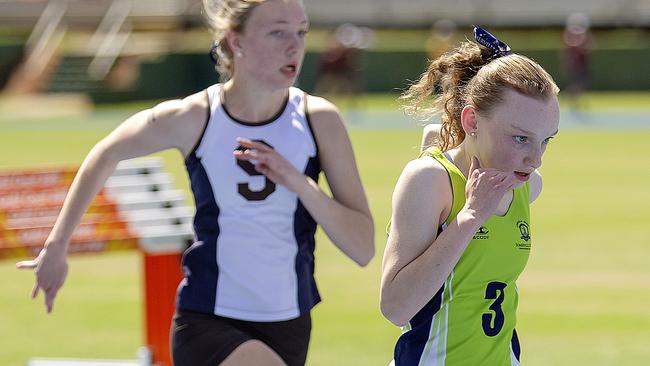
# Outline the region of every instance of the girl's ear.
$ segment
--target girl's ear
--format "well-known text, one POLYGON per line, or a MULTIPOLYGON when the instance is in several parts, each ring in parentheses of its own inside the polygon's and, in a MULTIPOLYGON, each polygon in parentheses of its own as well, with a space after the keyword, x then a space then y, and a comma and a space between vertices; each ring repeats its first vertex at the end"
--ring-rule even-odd
POLYGON ((461 125, 466 135, 471 135, 471 136, 475 135, 477 128, 477 115, 475 107, 471 105, 466 105, 463 109, 461 113, 461 125))
POLYGON ((241 39, 241 35, 237 32, 233 30, 229 30, 226 34, 224 38, 227 43, 228 46, 234 56, 238 57, 242 54, 241 39))

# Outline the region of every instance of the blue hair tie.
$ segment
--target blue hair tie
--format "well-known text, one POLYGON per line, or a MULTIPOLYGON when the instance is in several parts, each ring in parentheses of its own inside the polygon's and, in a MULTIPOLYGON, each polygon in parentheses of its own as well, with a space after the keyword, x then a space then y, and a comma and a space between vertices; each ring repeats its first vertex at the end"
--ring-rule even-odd
POLYGON ((510 46, 496 38, 493 34, 482 28, 475 26, 473 31, 475 40, 480 44, 485 47, 491 50, 495 57, 501 57, 510 54, 511 50, 510 46))

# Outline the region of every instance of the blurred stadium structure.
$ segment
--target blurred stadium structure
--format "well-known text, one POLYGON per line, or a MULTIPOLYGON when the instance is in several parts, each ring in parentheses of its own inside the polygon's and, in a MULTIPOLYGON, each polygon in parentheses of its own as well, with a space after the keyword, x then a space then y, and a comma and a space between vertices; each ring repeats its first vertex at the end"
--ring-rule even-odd
POLYGON ((619 1, 603 0, 548 0, 544 1, 528 0, 471 0, 467 1, 445 0, 410 0, 406 1, 394 0, 304 0, 312 21, 316 24, 346 22, 376 26, 405 27, 428 26, 435 20, 444 18, 451 19, 460 25, 487 24, 494 26, 556 26, 564 24, 567 14, 575 12, 584 13, 592 19, 595 26, 648 26, 650 17, 650 2, 643 0, 623 0, 619 1))
MULTIPOLYGON (((89 94, 94 101, 116 101, 165 98, 187 94, 215 82, 217 78, 205 54, 210 39, 205 31, 201 0, 0 0, 0 88, 7 94, 27 94, 37 92, 72 92, 89 94)), ((546 0, 470 0, 461 2, 453 0, 304 0, 313 28, 329 28, 346 22, 373 28, 413 28, 428 29, 436 20, 449 19, 461 28, 479 24, 492 28, 561 29, 570 13, 580 12, 588 16, 593 27, 608 28, 623 27, 650 30, 650 0, 546 0)), ((597 75, 589 87, 598 90, 650 90, 650 79, 642 62, 650 56, 650 45, 645 41, 631 47, 623 46, 598 50, 592 59, 592 74, 597 75)), ((362 51, 358 73, 362 90, 372 92, 387 92, 402 87, 405 79, 413 79, 423 67, 426 58, 423 47, 416 50, 382 50, 370 49, 362 51)), ((518 48, 541 63, 563 86, 565 77, 560 63, 561 41, 558 37, 557 45, 541 47, 532 41, 518 48)), ((312 91, 317 77, 318 50, 310 50, 306 56, 299 84, 305 90, 312 91)), ((643 32, 639 39, 648 39, 643 32)))
MULTIPOLYGON (((622 0, 618 1, 604 0, 549 0, 545 1, 527 0, 470 0, 461 2, 453 0, 304 0, 312 22, 316 25, 329 25, 347 22, 371 26, 408 27, 427 26, 437 19, 446 18, 454 20, 457 24, 468 25, 479 23, 490 24, 494 26, 558 26, 564 24, 567 14, 574 12, 585 13, 595 26, 648 26, 650 21, 650 2, 643 0, 622 0)), ((116 2, 130 7, 129 16, 135 22, 148 22, 164 20, 174 22, 201 22, 202 0, 66 0, 0 0, 0 21, 4 24, 34 24, 49 3, 67 3, 68 7, 65 17, 69 24, 82 25, 96 24, 116 2)))
POLYGON ((188 17, 199 16, 201 12, 201 1, 169 0, 142 0, 138 1, 128 0, 0 0, 0 20, 2 24, 18 26, 33 25, 49 6, 59 6, 65 8, 64 17, 67 23, 74 26, 97 26, 112 7, 121 7, 134 22, 147 22, 165 20, 170 21, 188 17))

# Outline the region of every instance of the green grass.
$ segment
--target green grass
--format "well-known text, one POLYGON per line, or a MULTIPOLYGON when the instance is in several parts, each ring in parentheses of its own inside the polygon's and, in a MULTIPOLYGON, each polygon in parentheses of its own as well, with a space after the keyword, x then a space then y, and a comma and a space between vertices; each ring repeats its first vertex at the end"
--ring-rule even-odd
MULTIPOLYGON (((585 94, 583 97, 584 107, 588 110, 606 110, 633 111, 647 110, 650 105, 650 92, 591 92, 585 94)), ((561 93, 560 100, 561 105, 567 102, 566 95, 562 94, 561 93)))
MULTIPOLYGON (((589 92, 582 95, 584 107, 588 110, 603 110, 630 111, 646 110, 650 104, 650 92, 636 91, 628 92, 589 92)), ((357 96, 354 102, 350 101, 348 96, 332 96, 328 98, 343 110, 353 108, 376 111, 394 111, 400 108, 402 102, 397 100, 399 93, 373 93, 357 96)), ((135 111, 148 108, 159 102, 151 99, 151 101, 140 101, 116 104, 100 104, 96 109, 103 117, 98 119, 109 125, 135 111)), ((565 94, 560 94, 560 101, 561 106, 567 105, 568 101, 565 94)), ((60 119, 55 122, 66 124, 71 123, 70 119, 60 119)), ((87 125, 86 120, 81 118, 78 122, 82 125, 87 125)), ((52 126, 51 121, 45 121, 45 126, 52 126)))
MULTIPOLYGON (((540 199, 533 207, 533 248, 528 268, 518 283, 521 296, 518 327, 525 365, 645 365, 650 358, 647 342, 650 336, 650 268, 646 263, 650 253, 650 236, 647 229, 650 216, 650 192, 646 189, 650 176, 647 161, 650 130, 594 131, 573 129, 561 132, 549 147, 542 170, 546 186, 540 199)), ((41 297, 34 302, 28 298, 34 280, 32 273, 16 271, 12 261, 0 262, 0 340, 0 366, 20 366, 33 356, 119 358, 132 358, 143 340, 140 259, 136 252, 73 256, 70 261, 70 274, 51 315, 45 315, 41 297)), ((378 304, 380 265, 385 239, 384 229, 390 214, 390 199, 395 182, 404 164, 417 154, 418 130, 352 130, 351 134, 363 179, 375 218, 377 256, 367 268, 359 269, 348 260, 319 232, 317 240, 317 278, 324 301, 313 310, 314 328, 308 365, 387 365, 399 330, 379 315, 378 304)), ((0 123, 0 167, 16 167, 28 165, 78 163, 91 146, 115 125, 117 114, 98 118, 11 122, 0 123)), ((173 152, 162 153, 169 170, 175 174, 178 186, 187 187, 181 159, 173 152)))

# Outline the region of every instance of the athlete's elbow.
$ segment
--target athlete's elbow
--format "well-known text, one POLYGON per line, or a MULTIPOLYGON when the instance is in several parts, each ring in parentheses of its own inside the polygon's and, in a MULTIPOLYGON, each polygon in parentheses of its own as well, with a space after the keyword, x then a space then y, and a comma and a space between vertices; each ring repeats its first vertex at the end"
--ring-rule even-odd
POLYGON ((86 160, 100 166, 106 165, 117 164, 120 160, 120 152, 118 147, 108 138, 105 138, 101 140, 92 148, 87 157, 86 160))
POLYGON ((118 154, 115 150, 114 146, 106 142, 106 138, 97 143, 89 152, 85 158, 77 174, 81 174, 95 176, 107 170, 112 171, 119 161, 118 154))
POLYGON ((403 312, 401 304, 397 301, 392 301, 385 295, 384 291, 382 291, 380 303, 380 308, 381 312, 385 318, 395 325, 401 327, 408 323, 409 319, 405 313, 403 312))
POLYGON ((370 230, 366 230, 366 234, 359 238, 358 242, 356 243, 355 247, 358 248, 357 252, 353 259, 360 267, 366 267, 375 256, 374 233, 374 228, 370 226, 370 230))
POLYGON ((374 257, 375 254, 374 243, 372 243, 367 247, 369 248, 364 248, 364 250, 358 255, 353 258, 354 261, 361 267, 366 267, 374 257))
POLYGON ((329 237, 335 245, 349 258, 361 267, 366 267, 373 258, 375 254, 374 235, 374 226, 371 219, 369 220, 349 220, 343 224, 345 225, 345 230, 334 234, 329 237))

